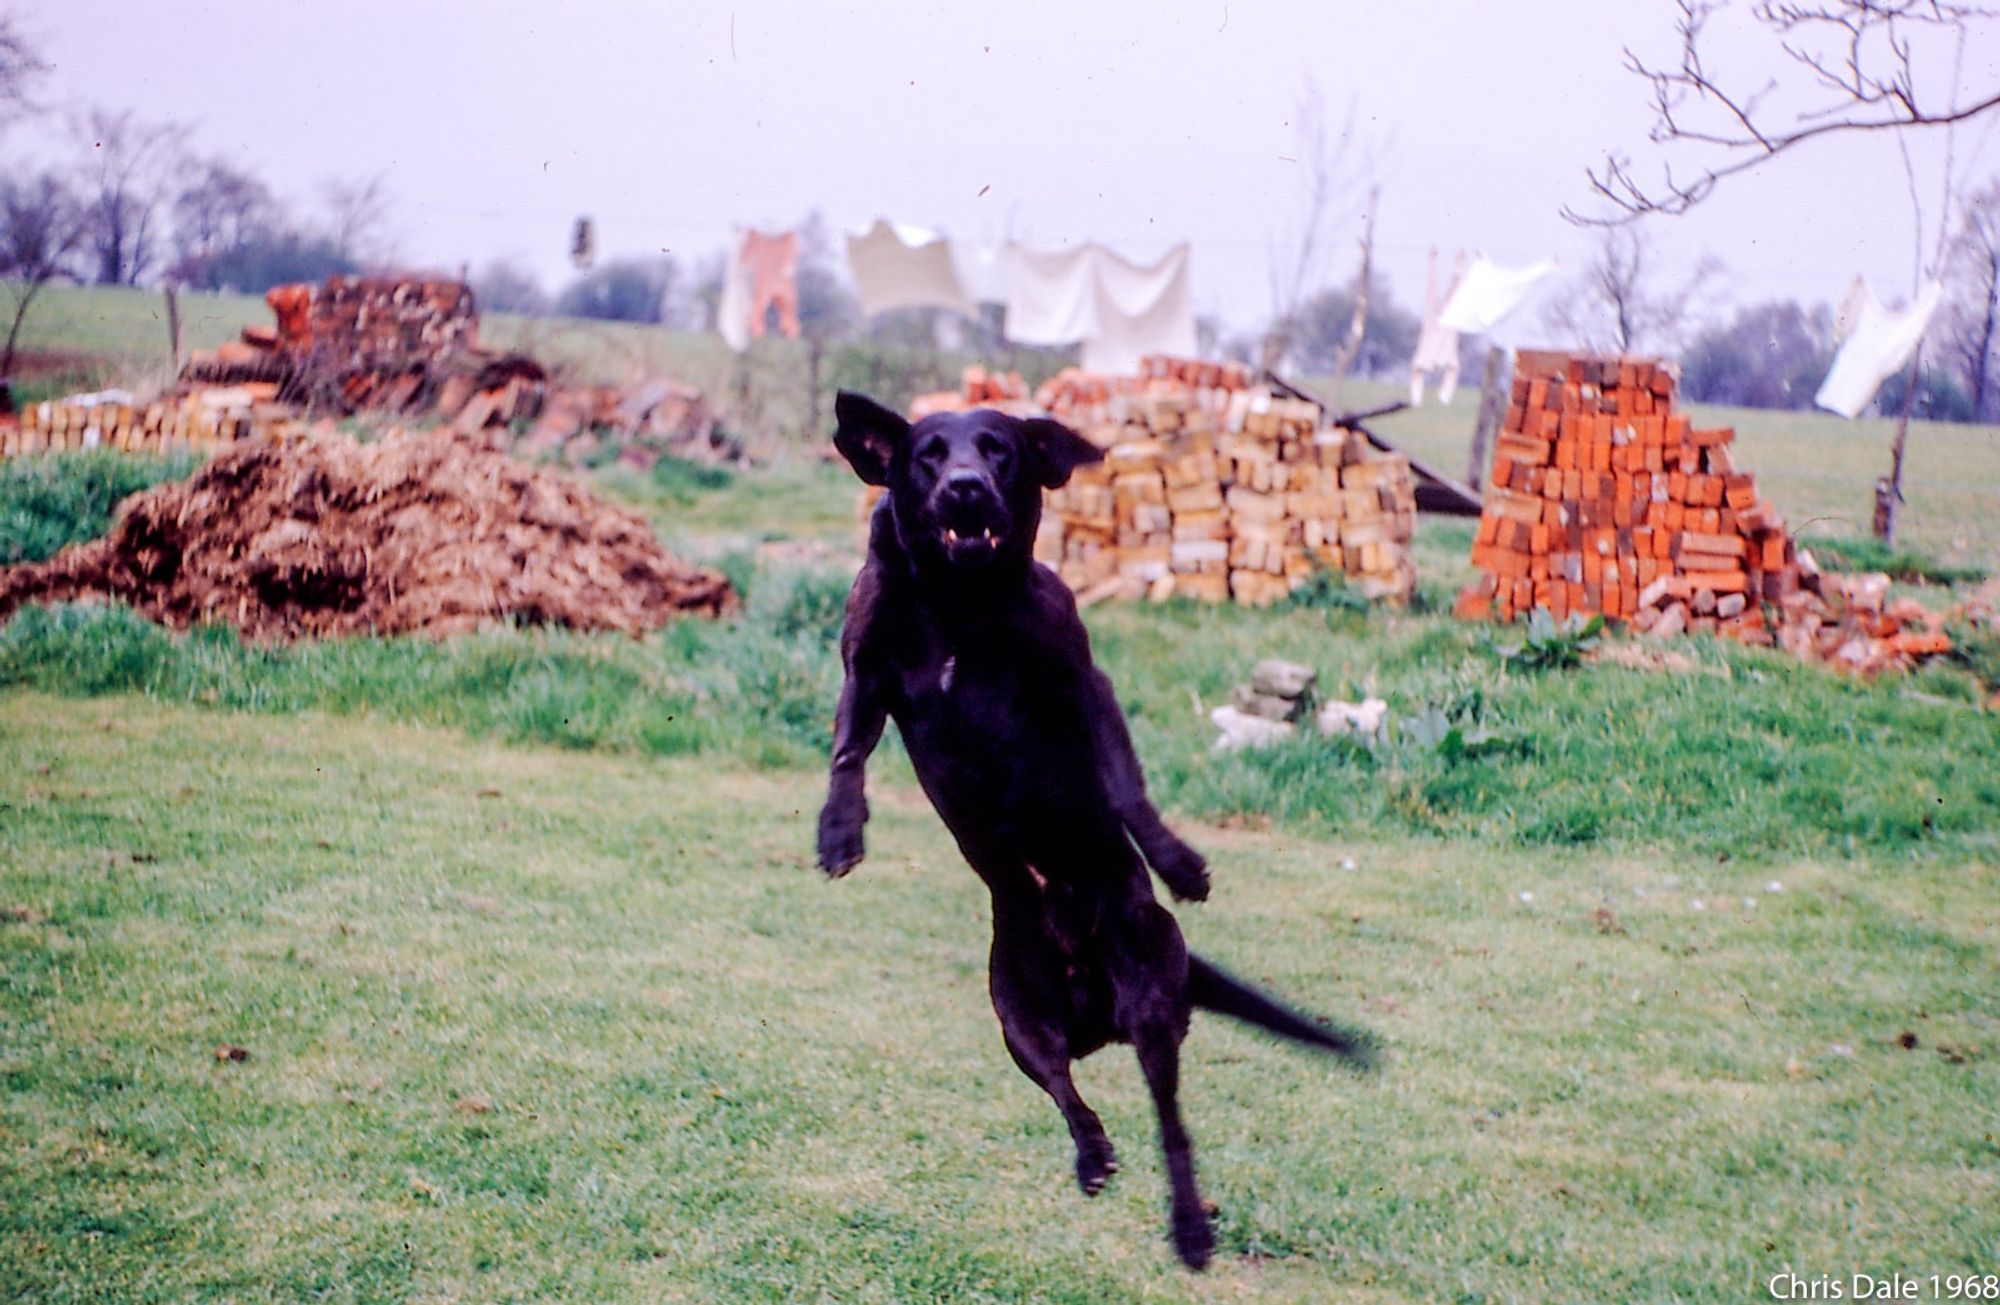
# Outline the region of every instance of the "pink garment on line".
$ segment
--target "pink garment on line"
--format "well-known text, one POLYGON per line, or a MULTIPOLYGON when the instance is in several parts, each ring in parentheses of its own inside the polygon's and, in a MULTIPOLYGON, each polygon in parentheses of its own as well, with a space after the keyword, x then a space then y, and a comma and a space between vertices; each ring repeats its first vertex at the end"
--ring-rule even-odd
POLYGON ((787 338, 796 339, 800 336, 796 277, 800 242, 795 231, 774 236, 751 229, 745 233, 739 256, 740 262, 748 272, 751 284, 749 325, 752 338, 764 338, 767 312, 774 303, 779 311, 778 331, 787 338))

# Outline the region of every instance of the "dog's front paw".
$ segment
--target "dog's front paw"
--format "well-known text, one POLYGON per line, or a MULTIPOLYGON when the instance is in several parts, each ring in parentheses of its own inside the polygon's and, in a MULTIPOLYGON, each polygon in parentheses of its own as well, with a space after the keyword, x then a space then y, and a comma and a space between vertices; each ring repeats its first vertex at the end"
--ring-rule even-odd
POLYGON ((1205 859, 1191 847, 1171 833, 1163 831, 1162 835, 1147 852, 1149 862, 1178 901, 1205 901, 1209 895, 1210 881, 1205 859))
POLYGON ((818 828, 817 853, 819 866, 832 878, 842 877, 864 858, 863 827, 867 818, 867 811, 865 802, 839 803, 830 800, 820 813, 818 828))

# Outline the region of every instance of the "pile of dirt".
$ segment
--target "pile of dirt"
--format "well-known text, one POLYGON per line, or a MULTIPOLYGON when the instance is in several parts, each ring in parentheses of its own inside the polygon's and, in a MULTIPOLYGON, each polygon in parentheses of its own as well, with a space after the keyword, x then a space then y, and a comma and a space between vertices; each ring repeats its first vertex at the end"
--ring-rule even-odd
POLYGON ((685 564, 667 552, 636 513, 602 503, 562 474, 521 464, 450 431, 398 435, 366 446, 336 434, 285 444, 255 439, 222 454, 187 482, 164 485, 128 499, 107 538, 68 548, 47 562, 0 570, 0 621, 24 602, 115 596, 170 627, 225 621, 253 640, 419 632, 441 637, 504 619, 640 634, 682 613, 718 616, 735 609, 737 597, 721 574, 685 564))

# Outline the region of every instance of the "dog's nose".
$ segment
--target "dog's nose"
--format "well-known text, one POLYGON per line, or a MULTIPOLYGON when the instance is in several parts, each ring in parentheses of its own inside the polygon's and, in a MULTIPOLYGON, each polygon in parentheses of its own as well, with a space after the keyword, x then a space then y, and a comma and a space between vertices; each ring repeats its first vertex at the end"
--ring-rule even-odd
POLYGON ((990 490, 986 478, 977 471, 960 469, 950 472, 942 486, 947 497, 957 502, 970 502, 983 496, 990 490))

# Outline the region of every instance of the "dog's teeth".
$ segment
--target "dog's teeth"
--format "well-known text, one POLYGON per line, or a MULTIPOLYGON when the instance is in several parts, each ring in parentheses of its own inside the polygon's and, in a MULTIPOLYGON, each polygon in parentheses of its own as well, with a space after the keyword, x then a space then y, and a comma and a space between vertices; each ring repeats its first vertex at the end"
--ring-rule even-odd
POLYGON ((955 545, 959 542, 959 537, 955 529, 948 528, 946 532, 946 537, 947 543, 955 545))

